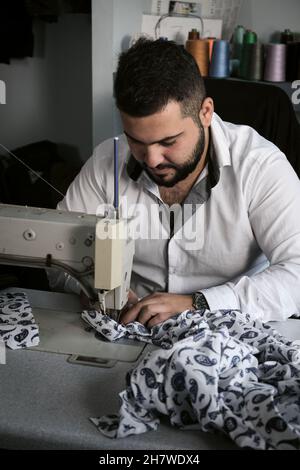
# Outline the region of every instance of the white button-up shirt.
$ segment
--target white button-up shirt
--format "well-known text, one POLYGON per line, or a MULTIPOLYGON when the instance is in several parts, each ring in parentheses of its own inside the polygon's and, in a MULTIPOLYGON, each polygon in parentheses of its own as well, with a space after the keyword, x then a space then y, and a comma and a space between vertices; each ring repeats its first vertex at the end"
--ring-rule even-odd
MULTIPOLYGON (((208 197, 200 198, 195 212, 197 216, 186 221, 181 228, 175 224, 174 236, 170 237, 169 208, 161 199, 158 187, 143 171, 135 181, 128 174, 129 149, 125 136, 120 136, 119 148, 120 174, 119 182, 121 210, 125 207, 135 208, 136 223, 135 230, 136 243, 131 286, 139 297, 154 291, 167 291, 175 293, 191 293, 202 290, 211 309, 239 309, 265 321, 282 320, 300 312, 300 190, 299 179, 284 155, 279 149, 248 126, 239 126, 223 122, 215 113, 211 125, 211 135, 215 161, 214 165, 219 171, 218 180, 211 188, 208 197), (189 232, 194 229, 190 224, 191 220, 196 221, 197 241, 189 239, 189 232), (140 229, 140 236, 136 235, 140 229)), ((111 138, 98 146, 70 187, 64 199, 59 205, 59 209, 85 212, 91 214, 100 213, 103 203, 113 203, 114 196, 113 171, 113 142, 111 138)), ((190 194, 197 198, 197 189, 210 173, 209 164, 197 180, 190 194)), ((175 222, 179 218, 175 210, 175 222)))

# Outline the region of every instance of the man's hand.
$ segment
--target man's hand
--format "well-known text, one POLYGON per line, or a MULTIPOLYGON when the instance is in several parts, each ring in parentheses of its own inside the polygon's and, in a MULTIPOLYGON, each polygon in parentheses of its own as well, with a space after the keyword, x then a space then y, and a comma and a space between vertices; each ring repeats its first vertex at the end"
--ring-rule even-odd
POLYGON ((130 308, 122 313, 120 319, 120 323, 126 324, 130 322, 137 321, 145 325, 149 328, 166 320, 171 317, 188 309, 192 309, 192 295, 181 295, 169 293, 155 293, 145 297, 130 308))

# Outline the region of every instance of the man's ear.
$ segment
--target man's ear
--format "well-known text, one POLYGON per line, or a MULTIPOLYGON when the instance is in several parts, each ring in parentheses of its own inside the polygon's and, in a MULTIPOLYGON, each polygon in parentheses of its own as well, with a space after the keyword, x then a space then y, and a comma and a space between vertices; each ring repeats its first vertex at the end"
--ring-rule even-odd
POLYGON ((211 124, 211 122, 214 110, 214 103, 212 98, 208 97, 207 97, 203 100, 199 114, 199 117, 202 124, 204 128, 208 128, 211 124))

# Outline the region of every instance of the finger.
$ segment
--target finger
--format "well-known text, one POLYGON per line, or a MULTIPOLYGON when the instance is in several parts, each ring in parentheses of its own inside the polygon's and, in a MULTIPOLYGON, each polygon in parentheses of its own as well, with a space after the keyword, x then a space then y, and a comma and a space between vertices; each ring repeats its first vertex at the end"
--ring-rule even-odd
POLYGON ((150 329, 156 325, 157 325, 165 321, 172 316, 174 315, 170 313, 160 313, 156 315, 155 315, 151 318, 149 320, 147 324, 147 327, 150 329))
POLYGON ((164 320, 164 318, 168 318, 171 314, 168 311, 168 307, 167 305, 163 305, 159 303, 155 303, 157 304, 149 304, 145 306, 141 309, 139 314, 137 318, 137 322, 138 321, 142 324, 149 326, 149 321, 153 321, 151 320, 155 317, 156 319, 157 317, 162 318, 159 320, 158 318, 157 322, 160 322, 164 320))
POLYGON ((137 320, 144 325, 154 314, 161 313, 165 312, 167 307, 159 302, 154 298, 144 298, 144 299, 140 301, 128 310, 121 314, 120 322, 126 325, 126 324, 137 320))
POLYGON ((151 300, 144 298, 144 299, 136 303, 135 305, 131 306, 123 312, 121 313, 120 320, 121 323, 126 324, 135 321, 139 315, 141 310, 150 302, 151 305, 151 300))
POLYGON ((154 317, 158 315, 156 311, 152 311, 149 309, 145 310, 145 308, 142 308, 137 318, 137 321, 143 325, 147 326, 148 328, 148 322, 154 317))
POLYGON ((131 304, 135 304, 139 301, 138 297, 135 292, 130 289, 128 295, 128 303, 131 304))
POLYGON ((120 323, 125 324, 135 321, 138 316, 140 311, 142 307, 140 304, 140 302, 138 302, 138 303, 131 307, 121 313, 120 319, 120 323))

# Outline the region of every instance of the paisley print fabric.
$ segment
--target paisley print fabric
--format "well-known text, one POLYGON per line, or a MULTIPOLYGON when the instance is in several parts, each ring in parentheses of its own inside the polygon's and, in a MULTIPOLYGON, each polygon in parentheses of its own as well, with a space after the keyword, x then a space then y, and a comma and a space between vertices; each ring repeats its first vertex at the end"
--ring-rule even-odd
POLYGON ((268 325, 258 321, 250 322, 248 316, 236 310, 185 312, 149 330, 136 322, 123 327, 108 317, 92 311, 83 313, 83 318, 96 328, 99 333, 111 341, 121 337, 135 337, 161 347, 147 354, 127 376, 127 388, 120 393, 121 404, 119 414, 90 419, 102 433, 111 438, 119 438, 157 429, 161 415, 167 415, 172 425, 181 428, 190 428, 210 432, 219 431, 225 433, 240 447, 258 449, 300 449, 300 347, 283 337, 268 325))
POLYGON ((17 349, 39 345, 39 330, 38 326, 35 322, 29 302, 26 294, 21 292, 19 293, 0 293, 0 336, 9 349, 17 349))

